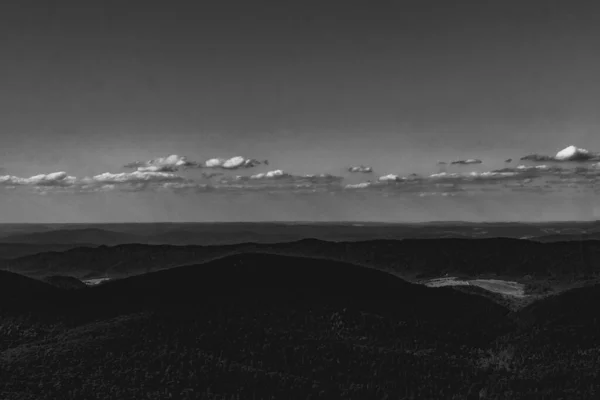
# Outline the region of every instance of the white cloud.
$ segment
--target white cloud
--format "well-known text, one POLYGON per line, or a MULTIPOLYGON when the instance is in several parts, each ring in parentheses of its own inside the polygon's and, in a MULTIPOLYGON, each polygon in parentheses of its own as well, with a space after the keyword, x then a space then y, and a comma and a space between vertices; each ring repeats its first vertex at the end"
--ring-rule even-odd
POLYGON ((200 184, 196 182, 166 182, 168 183, 163 183, 157 186, 157 189, 163 191, 169 191, 182 194, 187 193, 201 193, 213 191, 215 188, 208 184, 200 184))
POLYGON ((399 181, 403 180, 403 177, 393 174, 389 174, 380 177, 377 179, 381 182, 399 181))
MULTIPOLYGON (((255 159, 248 159, 240 156, 236 156, 228 159, 220 158, 213 158, 206 161, 202 163, 202 167, 209 168, 234 169, 251 168, 261 164, 261 162, 255 159)), ((262 163, 268 164, 268 162, 266 161, 262 163)))
POLYGON ((41 174, 26 178, 19 177, 10 175, 0 176, 0 184, 8 186, 35 186, 58 187, 72 186, 76 181, 76 177, 70 175, 63 171, 46 174, 41 174))
POLYGON ((344 178, 328 174, 317 174, 295 175, 285 172, 279 169, 247 176, 236 176, 233 180, 240 181, 263 181, 267 180, 291 183, 326 184, 334 183, 342 181, 344 178))
POLYGON ((430 175, 429 178, 433 179, 454 180, 466 180, 489 179, 495 179, 512 178, 518 175, 518 172, 506 171, 492 171, 488 172, 480 172, 458 173, 451 173, 443 172, 430 175))
POLYGON ((135 171, 130 173, 119 173, 115 174, 111 173, 105 173, 91 177, 92 178, 86 177, 82 181, 86 183, 120 184, 129 183, 141 183, 164 182, 178 182, 185 181, 185 178, 175 174, 163 172, 149 172, 135 171))
POLYGON ((286 191, 290 193, 298 193, 299 190, 305 190, 304 193, 320 191, 335 190, 342 187, 338 184, 344 179, 342 177, 326 174, 293 175, 282 170, 273 170, 271 171, 245 176, 225 177, 221 179, 216 186, 216 190, 240 192, 247 191, 251 192, 260 191, 286 191))
POLYGON ((329 174, 306 174, 308 175, 293 176, 294 180, 301 182, 306 182, 320 184, 327 184, 340 182, 344 179, 341 177, 329 174))
POLYGON ((370 167, 364 166, 365 165, 360 165, 358 166, 353 166, 348 168, 348 171, 354 173, 372 173, 373 171, 374 170, 370 167))
POLYGON ((184 156, 174 154, 166 157, 161 157, 147 161, 138 161, 124 165, 125 168, 137 168, 138 171, 143 172, 175 172, 179 170, 179 168, 186 167, 197 167, 198 163, 189 160, 184 156))
POLYGON ((343 187, 346 189, 364 189, 368 188, 373 184, 370 182, 360 182, 362 183, 354 184, 348 184, 343 187))
POLYGON ((590 153, 587 149, 579 148, 575 146, 569 146, 564 149, 559 151, 555 156, 555 160, 566 161, 576 160, 583 159, 588 159, 591 157, 590 153))
POLYGON ((555 156, 542 155, 538 154, 532 154, 522 157, 521 160, 540 162, 554 161, 557 162, 575 162, 596 161, 600 161, 600 153, 594 153, 589 151, 589 150, 571 145, 557 152, 555 156))
POLYGON ((249 179, 274 179, 287 177, 291 177, 291 175, 281 170, 272 170, 274 171, 269 171, 265 173, 261 173, 255 174, 250 176, 249 179))

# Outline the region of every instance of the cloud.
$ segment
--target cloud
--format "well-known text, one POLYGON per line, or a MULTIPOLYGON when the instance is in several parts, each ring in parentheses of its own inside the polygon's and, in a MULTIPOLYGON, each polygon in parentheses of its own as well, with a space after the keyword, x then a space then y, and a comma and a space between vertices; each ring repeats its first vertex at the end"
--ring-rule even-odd
POLYGON ((65 187, 74 185, 76 181, 76 177, 70 176, 64 171, 57 172, 46 174, 41 174, 26 178, 19 177, 10 175, 0 176, 0 183, 4 186, 28 186, 51 187, 65 187))
POLYGON ((389 175, 385 175, 378 178, 378 181, 382 182, 399 181, 403 180, 403 177, 393 174, 387 174, 389 175))
POLYGON ((328 191, 335 191, 341 188, 342 177, 326 174, 315 174, 297 175, 291 174, 282 170, 273 170, 266 172, 245 176, 223 177, 214 185, 217 191, 235 192, 237 193, 246 191, 250 192, 263 191, 275 192, 286 191, 292 193, 308 193, 328 191))
POLYGON ((248 182, 257 181, 277 181, 283 183, 285 182, 290 183, 301 183, 324 184, 329 184, 341 182, 344 178, 328 174, 317 174, 295 175, 285 172, 279 169, 247 176, 237 176, 233 178, 236 181, 244 181, 248 182))
POLYGON ((152 172, 137 171, 129 173, 119 173, 115 174, 111 173, 105 173, 91 177, 92 178, 87 177, 83 179, 83 182, 92 183, 113 184, 136 183, 168 182, 178 182, 185 181, 185 178, 172 173, 160 172, 152 172))
POLYGON ((170 172, 160 172, 150 169, 148 170, 117 173, 108 172, 80 179, 62 172, 38 175, 28 178, 13 176, 0 176, 0 186, 7 188, 26 187, 32 187, 38 194, 61 193, 79 194, 118 191, 125 192, 155 191, 181 193, 234 192, 239 193, 265 190, 298 192, 302 189, 306 193, 337 187, 343 178, 327 174, 294 175, 278 170, 246 176, 224 177, 209 184, 195 181, 170 172))
POLYGON ((261 164, 268 165, 268 160, 261 161, 253 159, 237 156, 228 159, 222 158, 212 158, 202 162, 190 161, 186 157, 173 154, 166 157, 161 157, 146 161, 138 161, 126 164, 124 168, 136 169, 141 172, 176 172, 183 168, 201 168, 234 170, 237 169, 251 168, 261 164))
POLYGON ((539 162, 546 162, 550 161, 557 162, 575 162, 596 161, 600 161, 600 153, 591 152, 586 149, 581 148, 571 145, 557 152, 555 156, 542 155, 538 154, 532 154, 522 157, 521 160, 539 162))
POLYGON ((507 174, 511 173, 517 175, 538 176, 546 174, 558 174, 567 173, 569 170, 563 168, 558 166, 551 166, 543 164, 541 165, 530 166, 526 165, 519 165, 515 167, 508 167, 491 171, 493 173, 502 173, 507 174))
POLYGON ((329 174, 316 174, 318 175, 311 174, 307 174, 309 175, 295 176, 294 179, 298 180, 312 183, 323 184, 340 183, 343 179, 342 177, 336 176, 329 174))
POLYGON ((370 187, 371 185, 372 187, 372 182, 361 182, 363 183, 353 184, 347 184, 343 187, 346 189, 365 189, 370 187))
POLYGON ((407 176, 401 176, 394 174, 390 174, 379 177, 378 180, 380 182, 401 182, 414 181, 422 179, 416 174, 413 173, 407 176))
POLYGON ((90 177, 86 177, 75 181, 69 191, 73 193, 88 193, 118 191, 129 192, 138 192, 148 190, 160 189, 160 185, 168 183, 182 183, 190 181, 176 174, 164 172, 142 171, 135 171, 128 173, 104 173, 90 177))
POLYGON ((139 172, 176 172, 180 169, 179 168, 175 166, 167 165, 157 166, 153 165, 153 166, 142 167, 138 167, 137 170, 139 172))
POLYGON ((181 156, 173 154, 166 157, 161 157, 147 161, 137 161, 124 165, 124 168, 137 168, 138 171, 143 172, 176 172, 181 168, 198 167, 198 163, 188 160, 185 156, 181 156))
POLYGON ((362 165, 357 166, 353 166, 348 168, 348 171, 352 173, 372 173, 373 171, 374 170, 370 167, 365 166, 361 164, 362 165))
POLYGON ((196 182, 166 182, 168 183, 163 183, 157 186, 157 189, 161 191, 168 191, 173 192, 179 194, 200 193, 204 193, 211 192, 215 190, 214 186, 207 184, 200 184, 196 182))
MULTIPOLYGON (((253 180, 268 179, 278 179, 291 177, 293 176, 280 170, 272 170, 274 171, 269 171, 265 173, 261 173, 252 175, 246 178, 253 180)), ((247 177, 245 177, 241 176, 238 178, 243 179, 247 177)))
POLYGON ((453 161, 449 164, 456 165, 464 165, 477 164, 481 164, 482 162, 481 160, 477 159, 467 159, 465 160, 459 160, 453 161))
POLYGON ((543 165, 528 166, 522 165, 512 168, 505 168, 493 171, 493 172, 514 173, 520 178, 531 178, 558 177, 564 179, 580 177, 586 177, 591 178, 596 177, 600 177, 600 168, 595 164, 584 166, 579 166, 572 168, 564 168, 560 166, 543 164, 543 165))
POLYGON ((489 189, 490 185, 502 190, 502 184, 513 182, 518 183, 525 178, 536 176, 531 171, 545 170, 538 167, 508 168, 502 170, 482 172, 456 173, 443 172, 424 176, 413 174, 402 176, 394 174, 383 175, 373 182, 369 181, 356 184, 350 184, 344 185, 344 189, 355 190, 379 191, 390 194, 424 193, 424 196, 434 195, 442 193, 474 193, 484 188, 489 189))
POLYGON ((555 160, 566 161, 583 161, 591 159, 599 156, 591 153, 587 150, 582 148, 578 148, 574 146, 570 146, 558 152, 555 156, 555 160))
POLYGON ((240 156, 236 156, 228 159, 220 158, 213 158, 208 160, 201 164, 201 167, 206 168, 210 168, 231 169, 231 170, 247 168, 251 168, 261 164, 269 165, 267 160, 262 162, 258 160, 245 158, 240 156))
POLYGON ((455 181, 459 181, 466 182, 464 181, 487 180, 491 180, 508 179, 513 178, 518 175, 518 172, 508 171, 490 171, 488 172, 481 172, 459 173, 451 173, 443 172, 430 175, 429 178, 435 180, 455 181))
POLYGON ((424 197, 439 196, 446 197, 450 196, 454 196, 458 193, 456 192, 421 192, 417 195, 419 195, 419 197, 424 197))
MULTIPOLYGON (((568 164, 558 165, 553 163, 530 165, 507 165, 503 168, 484 172, 453 173, 441 172, 422 176, 415 174, 404 175, 388 174, 360 183, 345 183, 343 177, 329 174, 312 174, 298 175, 279 169, 252 174, 232 176, 225 171, 215 171, 215 169, 233 170, 255 166, 259 161, 240 157, 225 159, 213 159, 203 163, 192 162, 181 156, 172 155, 144 162, 130 163, 128 167, 138 169, 131 172, 105 173, 79 179, 63 171, 32 176, 27 178, 10 175, 0 175, 0 186, 13 189, 27 187, 40 194, 57 193, 91 193, 116 191, 125 192, 156 191, 182 194, 225 193, 243 194, 264 191, 270 193, 326 193, 375 192, 385 196, 411 194, 450 196, 442 193, 472 194, 490 190, 507 191, 536 190, 546 192, 555 191, 600 189, 600 162, 572 166, 568 164), (192 168, 207 168, 202 173, 202 177, 196 180, 181 176, 175 172, 180 168, 192 168)), ((559 153, 558 158, 566 159, 576 154, 591 154, 579 151, 559 153)), ((347 169, 357 172, 373 171, 368 167, 361 165, 347 169)), ((476 163, 474 158, 451 163, 476 163)))

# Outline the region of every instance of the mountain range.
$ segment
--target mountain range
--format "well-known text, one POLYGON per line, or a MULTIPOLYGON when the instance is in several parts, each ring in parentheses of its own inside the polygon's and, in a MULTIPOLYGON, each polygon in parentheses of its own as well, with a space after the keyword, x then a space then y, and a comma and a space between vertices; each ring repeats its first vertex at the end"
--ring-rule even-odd
POLYGON ((457 238, 524 238, 547 242, 588 239, 595 240, 600 239, 600 225, 596 222, 557 222, 540 224, 502 223, 437 223, 403 224, 347 223, 235 223, 139 224, 43 224, 0 225, 0 249, 7 244, 52 245, 70 246, 74 244, 91 246, 128 244, 132 243, 162 245, 215 245, 249 243, 273 243, 290 242, 310 238, 331 241, 348 241, 457 238))

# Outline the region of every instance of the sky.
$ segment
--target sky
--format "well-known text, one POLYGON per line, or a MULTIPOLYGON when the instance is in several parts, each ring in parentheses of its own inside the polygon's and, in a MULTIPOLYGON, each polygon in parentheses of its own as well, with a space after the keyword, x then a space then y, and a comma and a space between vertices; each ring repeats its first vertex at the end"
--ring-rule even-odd
POLYGON ((422 0, 366 2, 206 1, 20 1, 0 4, 0 222, 98 222, 323 220, 415 221, 434 220, 540 220, 595 219, 600 213, 596 191, 597 168, 593 157, 572 162, 518 160, 529 154, 553 155, 571 145, 594 152, 600 151, 600 85, 595 84, 600 66, 600 7, 590 2, 543 1, 460 1, 422 0), (180 167, 154 160, 172 155, 190 162, 180 167), (438 165, 438 161, 481 159, 481 164, 438 165), (234 156, 253 161, 249 167, 223 163, 234 156), (349 166, 371 166, 373 173, 348 172, 349 166), (208 178, 201 175, 214 172, 224 174, 208 178), (207 168, 210 159, 224 159, 207 168), (124 167, 139 160, 138 167, 124 167), (378 180, 392 173, 394 179, 378 180))

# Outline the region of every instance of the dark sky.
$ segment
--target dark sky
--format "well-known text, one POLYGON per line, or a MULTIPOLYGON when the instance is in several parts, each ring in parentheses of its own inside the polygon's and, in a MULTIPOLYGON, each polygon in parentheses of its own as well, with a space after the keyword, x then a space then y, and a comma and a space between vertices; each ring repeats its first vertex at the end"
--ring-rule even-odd
MULTIPOLYGON (((0 5, 0 130, 2 137, 0 164, 9 175, 23 177, 60 171, 79 177, 122 172, 123 163, 177 154, 199 159, 240 155, 270 160, 272 166, 294 173, 339 173, 348 165, 367 163, 383 174, 434 173, 438 159, 483 158, 490 169, 501 166, 504 159, 536 152, 552 154, 571 144, 600 151, 600 85, 596 84, 600 63, 600 7, 590 2, 552 1, 389 1, 365 2, 152 1, 17 1, 0 5)), ((180 207, 183 219, 194 216, 193 206, 180 207)), ((214 210, 217 219, 229 212, 221 202, 214 210)), ((160 206, 149 205, 145 215, 160 213, 160 206)), ((44 200, 51 210, 56 200, 44 200)))

